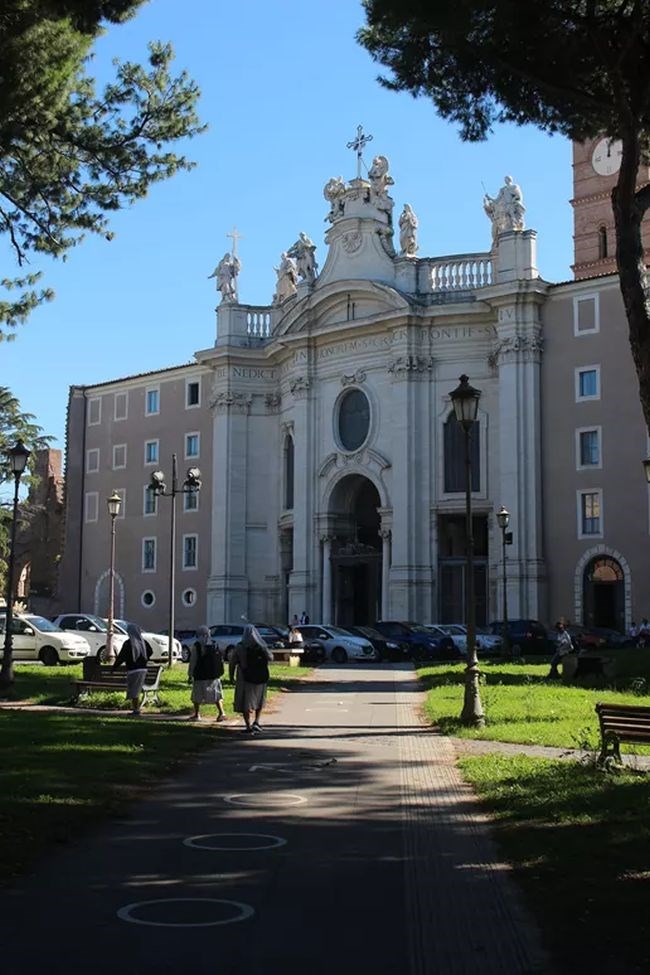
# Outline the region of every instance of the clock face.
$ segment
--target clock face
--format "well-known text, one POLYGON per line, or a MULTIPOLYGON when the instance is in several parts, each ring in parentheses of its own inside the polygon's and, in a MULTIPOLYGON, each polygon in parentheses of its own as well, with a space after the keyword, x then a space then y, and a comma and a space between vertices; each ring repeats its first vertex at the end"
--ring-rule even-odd
POLYGON ((622 145, 621 141, 614 141, 607 138, 602 138, 597 143, 592 154, 592 165, 595 172, 601 176, 611 176, 618 172, 621 163, 622 145))

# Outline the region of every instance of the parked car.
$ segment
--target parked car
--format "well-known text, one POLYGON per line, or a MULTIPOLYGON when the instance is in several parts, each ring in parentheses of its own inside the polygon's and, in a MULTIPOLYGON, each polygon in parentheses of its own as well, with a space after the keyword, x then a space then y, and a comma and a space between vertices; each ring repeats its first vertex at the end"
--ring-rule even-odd
MULTIPOLYGON (((552 651, 552 644, 545 626, 537 620, 525 619, 514 619, 508 621, 508 632, 511 653, 515 656, 538 653, 547 654, 552 651)), ((492 621, 489 627, 491 633, 501 637, 503 633, 503 621, 492 621)))
POLYGON ((412 622, 394 621, 386 621, 382 620, 375 623, 373 627, 390 640, 402 642, 409 645, 411 655, 414 659, 423 660, 441 660, 458 659, 460 655, 451 638, 447 635, 439 636, 433 633, 424 625, 412 622))
POLYGON ((630 648, 637 646, 637 639, 627 634, 621 632, 610 628, 596 627, 592 627, 593 632, 605 640, 605 646, 612 648, 630 648))
POLYGON ((304 643, 317 644, 323 647, 325 660, 330 659, 339 664, 345 663, 350 659, 356 660, 375 661, 379 659, 379 653, 368 639, 354 635, 342 627, 331 625, 322 626, 311 624, 307 624, 296 627, 302 638, 304 643))
POLYGON ((503 642, 502 633, 498 635, 490 632, 487 627, 476 627, 477 650, 484 655, 501 654, 503 649, 503 642))
POLYGON ((368 626, 350 626, 345 628, 353 635, 369 640, 379 654, 379 660, 401 661, 409 658, 410 648, 408 644, 388 639, 376 629, 368 626))
MULTIPOLYGON (((107 630, 107 624, 99 617, 92 614, 75 613, 61 614, 53 620, 54 624, 63 630, 80 633, 88 643, 93 654, 99 654, 101 659, 105 658, 107 630)), ((116 654, 127 638, 124 634, 113 633, 113 649, 116 654)))
MULTIPOLYGON (((84 636, 65 632, 49 620, 37 615, 29 614, 12 614, 13 654, 15 660, 41 661, 45 666, 54 666, 60 663, 78 663, 87 657, 92 651, 84 636)), ((0 615, 0 644, 4 653, 4 637, 6 630, 6 615, 0 615)))
MULTIPOLYGON (((152 651, 151 662, 158 663, 168 661, 168 636, 161 634, 146 631, 142 631, 143 638, 150 646, 152 651)), ((173 662, 182 659, 182 647, 180 641, 174 637, 173 643, 172 656, 173 662)), ((127 636, 127 631, 128 621, 120 619, 121 620, 114 620, 114 630, 122 635, 127 636)))
POLYGON ((429 631, 440 638, 449 637, 458 651, 462 654, 466 654, 467 648, 467 636, 465 628, 455 624, 424 624, 429 631))
MULTIPOLYGON (((583 650, 592 650, 599 649, 606 645, 606 639, 604 635, 598 633, 595 629, 579 624, 571 624, 565 624, 565 629, 570 635, 573 647, 576 651, 583 650)), ((557 642, 558 632, 554 627, 550 632, 549 639, 553 645, 557 642)))

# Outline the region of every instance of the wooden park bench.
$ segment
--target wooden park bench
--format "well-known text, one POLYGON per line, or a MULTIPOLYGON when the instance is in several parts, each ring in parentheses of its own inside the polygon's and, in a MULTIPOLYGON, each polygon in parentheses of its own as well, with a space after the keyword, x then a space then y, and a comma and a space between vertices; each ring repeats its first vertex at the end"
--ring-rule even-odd
MULTIPOLYGON (((73 681, 74 691, 72 703, 77 704, 80 698, 94 691, 121 691, 126 692, 127 686, 127 671, 123 669, 114 669, 110 666, 101 665, 94 670, 92 677, 85 677, 80 680, 73 681)), ((147 664, 147 673, 143 687, 144 704, 148 703, 150 697, 154 703, 159 703, 158 690, 163 669, 161 665, 147 664)))
POLYGON ((602 744, 598 762, 602 763, 610 756, 620 763, 622 762, 620 748, 620 743, 650 744, 650 707, 618 704, 598 703, 595 708, 599 718, 602 744))
POLYGON ((273 659, 274 663, 285 663, 291 666, 298 666, 304 653, 303 646, 299 644, 291 647, 281 648, 276 648, 272 649, 273 659))

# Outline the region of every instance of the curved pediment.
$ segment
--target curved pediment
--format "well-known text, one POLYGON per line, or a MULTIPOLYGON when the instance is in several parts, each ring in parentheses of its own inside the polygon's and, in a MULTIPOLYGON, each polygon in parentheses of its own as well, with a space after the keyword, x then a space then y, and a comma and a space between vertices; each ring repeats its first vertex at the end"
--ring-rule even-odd
POLYGON ((410 304, 403 295, 392 287, 375 282, 353 280, 345 282, 338 281, 316 290, 293 306, 275 330, 274 337, 302 332, 316 333, 329 326, 355 322, 361 323, 370 321, 374 319, 411 311, 410 304))

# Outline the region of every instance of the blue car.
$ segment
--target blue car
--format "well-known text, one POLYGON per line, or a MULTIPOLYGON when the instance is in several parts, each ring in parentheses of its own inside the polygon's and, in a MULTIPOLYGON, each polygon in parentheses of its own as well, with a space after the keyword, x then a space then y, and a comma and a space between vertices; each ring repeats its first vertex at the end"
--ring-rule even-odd
POLYGON ((459 660, 461 655, 450 636, 438 636, 421 624, 401 621, 386 621, 382 620, 375 623, 373 627, 389 640, 409 645, 412 658, 416 660, 459 660))

